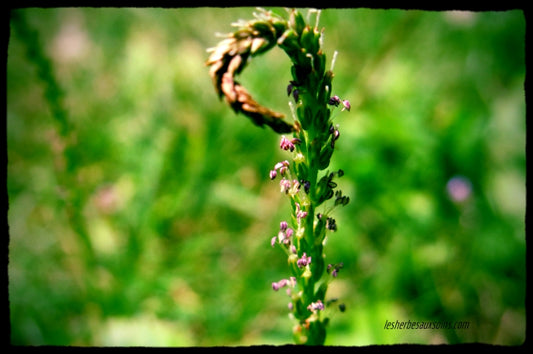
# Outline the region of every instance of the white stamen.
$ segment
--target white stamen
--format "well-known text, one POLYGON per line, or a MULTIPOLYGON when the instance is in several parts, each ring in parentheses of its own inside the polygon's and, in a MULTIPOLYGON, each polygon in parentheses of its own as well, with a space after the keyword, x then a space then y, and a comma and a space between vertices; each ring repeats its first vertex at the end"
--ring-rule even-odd
POLYGON ((316 9, 310 8, 307 13, 306 22, 309 23, 310 21, 311 12, 312 13, 316 13, 315 22, 315 29, 319 28, 318 27, 319 19, 321 11, 320 9, 316 9))
POLYGON ((306 19, 306 23, 309 23, 309 19, 310 19, 311 12, 315 12, 317 10, 313 9, 308 9, 306 19))
POLYGON ((322 10, 317 10, 317 12, 315 24, 315 29, 318 29, 319 22, 321 11, 322 10))
POLYGON ((237 20, 239 21, 233 22, 232 21, 231 26, 234 27, 245 27, 247 23, 245 20, 241 19, 237 20))
POLYGON ((333 54, 332 63, 331 61, 331 66, 330 70, 333 71, 334 69, 335 64, 337 57, 338 52, 336 50, 333 54))

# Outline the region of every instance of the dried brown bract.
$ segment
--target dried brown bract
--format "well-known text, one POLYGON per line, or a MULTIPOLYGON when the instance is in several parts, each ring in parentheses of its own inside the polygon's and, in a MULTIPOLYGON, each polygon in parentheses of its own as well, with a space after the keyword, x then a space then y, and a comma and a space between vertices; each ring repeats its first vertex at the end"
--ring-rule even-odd
POLYGON ((251 119, 256 125, 261 126, 267 125, 277 133, 289 133, 297 128, 283 120, 284 115, 261 105, 253 99, 247 90, 234 79, 245 67, 249 58, 264 52, 276 45, 278 39, 286 29, 286 25, 282 20, 272 17, 270 13, 262 12, 255 20, 234 24, 239 27, 237 31, 230 34, 215 47, 211 49, 212 53, 205 64, 211 68, 209 72, 217 93, 220 98, 224 96, 227 102, 236 113, 242 113, 251 119))

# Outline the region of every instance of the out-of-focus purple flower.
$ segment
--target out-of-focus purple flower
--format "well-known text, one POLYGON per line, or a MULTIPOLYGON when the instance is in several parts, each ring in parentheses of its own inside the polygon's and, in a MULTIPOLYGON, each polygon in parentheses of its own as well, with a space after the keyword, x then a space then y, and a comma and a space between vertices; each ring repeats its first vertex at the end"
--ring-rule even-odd
POLYGON ((472 192, 472 185, 470 180, 466 177, 460 175, 456 175, 447 182, 446 189, 449 196, 454 202, 462 202, 469 198, 472 192))
POLYGON ((270 171, 270 175, 269 175, 271 180, 274 180, 276 178, 277 174, 276 170, 272 170, 270 171))

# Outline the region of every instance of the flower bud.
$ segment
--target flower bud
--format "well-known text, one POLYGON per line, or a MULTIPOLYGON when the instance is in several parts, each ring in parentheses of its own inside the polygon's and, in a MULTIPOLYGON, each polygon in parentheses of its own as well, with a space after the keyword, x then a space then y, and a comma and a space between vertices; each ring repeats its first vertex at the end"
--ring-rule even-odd
POLYGON ((335 96, 330 97, 329 101, 328 102, 329 105, 339 106, 339 105, 341 101, 339 97, 335 95, 335 96))
POLYGON ((292 230, 294 229, 288 228, 287 229, 285 232, 287 238, 290 238, 293 234, 294 231, 292 230))
POLYGON ((277 291, 281 288, 286 286, 288 284, 288 280, 287 279, 283 279, 277 282, 273 282, 272 285, 273 290, 277 291))
POLYGON ((335 231, 337 230, 337 227, 335 219, 331 218, 333 217, 328 217, 326 221, 326 227, 328 230, 335 231))
POLYGON ((342 103, 344 107, 344 109, 347 109, 345 110, 350 111, 351 106, 349 101, 347 100, 343 100, 342 103))
POLYGON ((293 94, 293 98, 295 102, 298 102, 299 98, 299 91, 298 89, 294 89, 292 93, 293 94))

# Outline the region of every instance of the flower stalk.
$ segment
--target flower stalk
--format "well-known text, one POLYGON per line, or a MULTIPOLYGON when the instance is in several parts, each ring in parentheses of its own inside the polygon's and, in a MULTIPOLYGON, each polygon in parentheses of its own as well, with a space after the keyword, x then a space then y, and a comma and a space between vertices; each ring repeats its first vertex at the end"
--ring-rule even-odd
MULTIPOLYGON (((323 345, 326 337, 326 328, 329 321, 325 310, 336 301, 325 300, 329 282, 338 276, 343 263, 326 265, 323 249, 328 235, 337 230, 337 223, 330 214, 336 207, 348 204, 349 198, 338 189, 336 180, 345 173, 341 170, 330 172, 328 168, 340 133, 337 126, 333 124, 332 112, 337 109, 350 111, 350 103, 332 94, 333 71, 326 69, 326 56, 322 50, 322 30, 308 25, 299 11, 289 10, 289 20, 263 10, 252 21, 235 23, 237 30, 229 35, 213 49, 207 62, 215 89, 220 98, 225 97, 226 101, 235 112, 244 114, 259 126, 268 126, 277 133, 282 134, 279 147, 288 154, 287 159, 276 163, 268 175, 270 179, 279 181, 280 191, 288 197, 291 207, 291 219, 281 221, 278 234, 270 240, 272 246, 279 246, 287 253, 290 278, 271 283, 275 291, 285 287, 290 298, 289 310, 296 323, 292 333, 297 344, 323 345), (260 105, 234 78, 242 71, 249 59, 276 46, 280 47, 290 57, 292 78, 286 89, 294 114, 294 123, 285 122, 283 115, 260 105)), ((344 310, 344 305, 339 305, 340 310, 344 310)))

